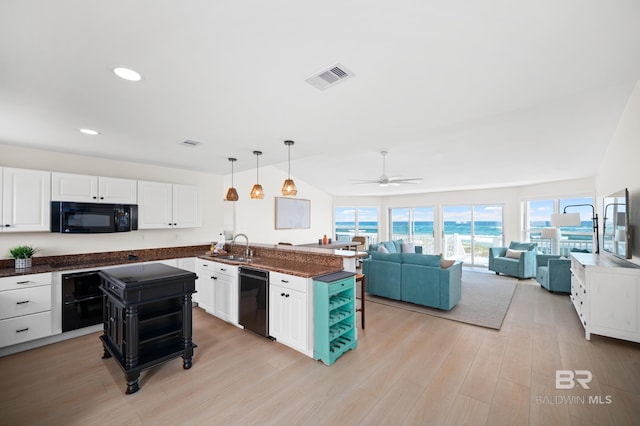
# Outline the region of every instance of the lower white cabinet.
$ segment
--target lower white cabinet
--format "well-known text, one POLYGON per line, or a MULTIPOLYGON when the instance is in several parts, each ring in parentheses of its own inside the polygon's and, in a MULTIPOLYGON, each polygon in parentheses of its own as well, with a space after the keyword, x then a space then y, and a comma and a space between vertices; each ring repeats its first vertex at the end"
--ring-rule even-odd
POLYGON ((214 263, 214 315, 226 321, 238 325, 238 267, 226 264, 218 263, 214 263))
POLYGON ((238 324, 238 270, 237 266, 200 259, 196 259, 196 273, 197 275, 195 299, 200 307, 209 313, 221 319, 234 324, 238 324))
POLYGON ((52 274, 48 273, 36 274, 7 277, 0 278, 0 348, 52 335, 52 274))
POLYGON ((585 338, 590 341, 590 335, 594 334, 622 339, 640 343, 640 267, 624 260, 613 258, 605 254, 598 255, 582 253, 572 253, 571 258, 571 299, 585 331, 585 338))
POLYGON ((213 288, 214 274, 214 262, 198 259, 196 261, 195 272, 197 276, 196 285, 196 293, 193 294, 193 300, 199 304, 197 305, 209 313, 213 314, 214 308, 214 292, 213 288))
POLYGON ((269 334, 279 342, 299 351, 311 357, 313 356, 313 334, 312 319, 313 311, 311 279, 274 272, 270 272, 269 277, 269 334))

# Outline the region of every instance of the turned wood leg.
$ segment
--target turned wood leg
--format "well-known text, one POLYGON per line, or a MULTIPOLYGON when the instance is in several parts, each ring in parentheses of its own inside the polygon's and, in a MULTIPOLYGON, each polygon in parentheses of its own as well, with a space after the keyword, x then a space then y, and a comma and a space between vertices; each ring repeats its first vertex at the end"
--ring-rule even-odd
POLYGON ((139 381, 140 371, 135 371, 137 372, 133 372, 125 373, 127 384, 126 394, 131 394, 136 392, 140 389, 139 385, 139 381))
POLYGON ((110 353, 107 349, 106 346, 103 345, 103 354, 102 359, 106 359, 111 358, 111 354, 110 353))

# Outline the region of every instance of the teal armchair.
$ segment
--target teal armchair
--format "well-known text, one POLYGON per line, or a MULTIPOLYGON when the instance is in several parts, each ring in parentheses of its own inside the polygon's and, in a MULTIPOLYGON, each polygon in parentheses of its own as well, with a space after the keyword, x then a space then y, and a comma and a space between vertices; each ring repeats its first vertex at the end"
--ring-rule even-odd
POLYGON ((521 279, 532 278, 536 276, 536 254, 537 243, 529 243, 511 242, 509 247, 492 247, 489 251, 489 262, 488 269, 499 275, 500 273, 516 277, 521 279))
POLYGON ((537 263, 537 267, 536 280, 542 287, 551 292, 566 293, 571 293, 571 274, 570 269, 571 263, 570 259, 562 258, 558 255, 537 255, 536 259, 537 263))

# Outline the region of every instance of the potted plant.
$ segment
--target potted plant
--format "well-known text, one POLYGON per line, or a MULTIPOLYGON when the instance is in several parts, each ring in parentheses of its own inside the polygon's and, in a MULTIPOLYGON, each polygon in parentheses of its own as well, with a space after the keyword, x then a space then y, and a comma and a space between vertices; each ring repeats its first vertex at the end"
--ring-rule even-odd
POLYGON ((21 269, 30 268, 32 265, 32 256, 39 250, 31 246, 25 245, 13 247, 9 250, 11 257, 15 259, 15 269, 21 269))

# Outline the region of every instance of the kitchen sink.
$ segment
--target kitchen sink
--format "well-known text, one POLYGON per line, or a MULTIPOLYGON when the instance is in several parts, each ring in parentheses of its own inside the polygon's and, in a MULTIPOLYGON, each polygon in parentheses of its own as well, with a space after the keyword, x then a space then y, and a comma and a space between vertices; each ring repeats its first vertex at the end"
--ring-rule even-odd
POLYGON ((258 259, 256 258, 251 258, 242 256, 232 255, 224 255, 222 256, 217 256, 218 258, 219 259, 232 261, 246 263, 250 263, 258 259))

